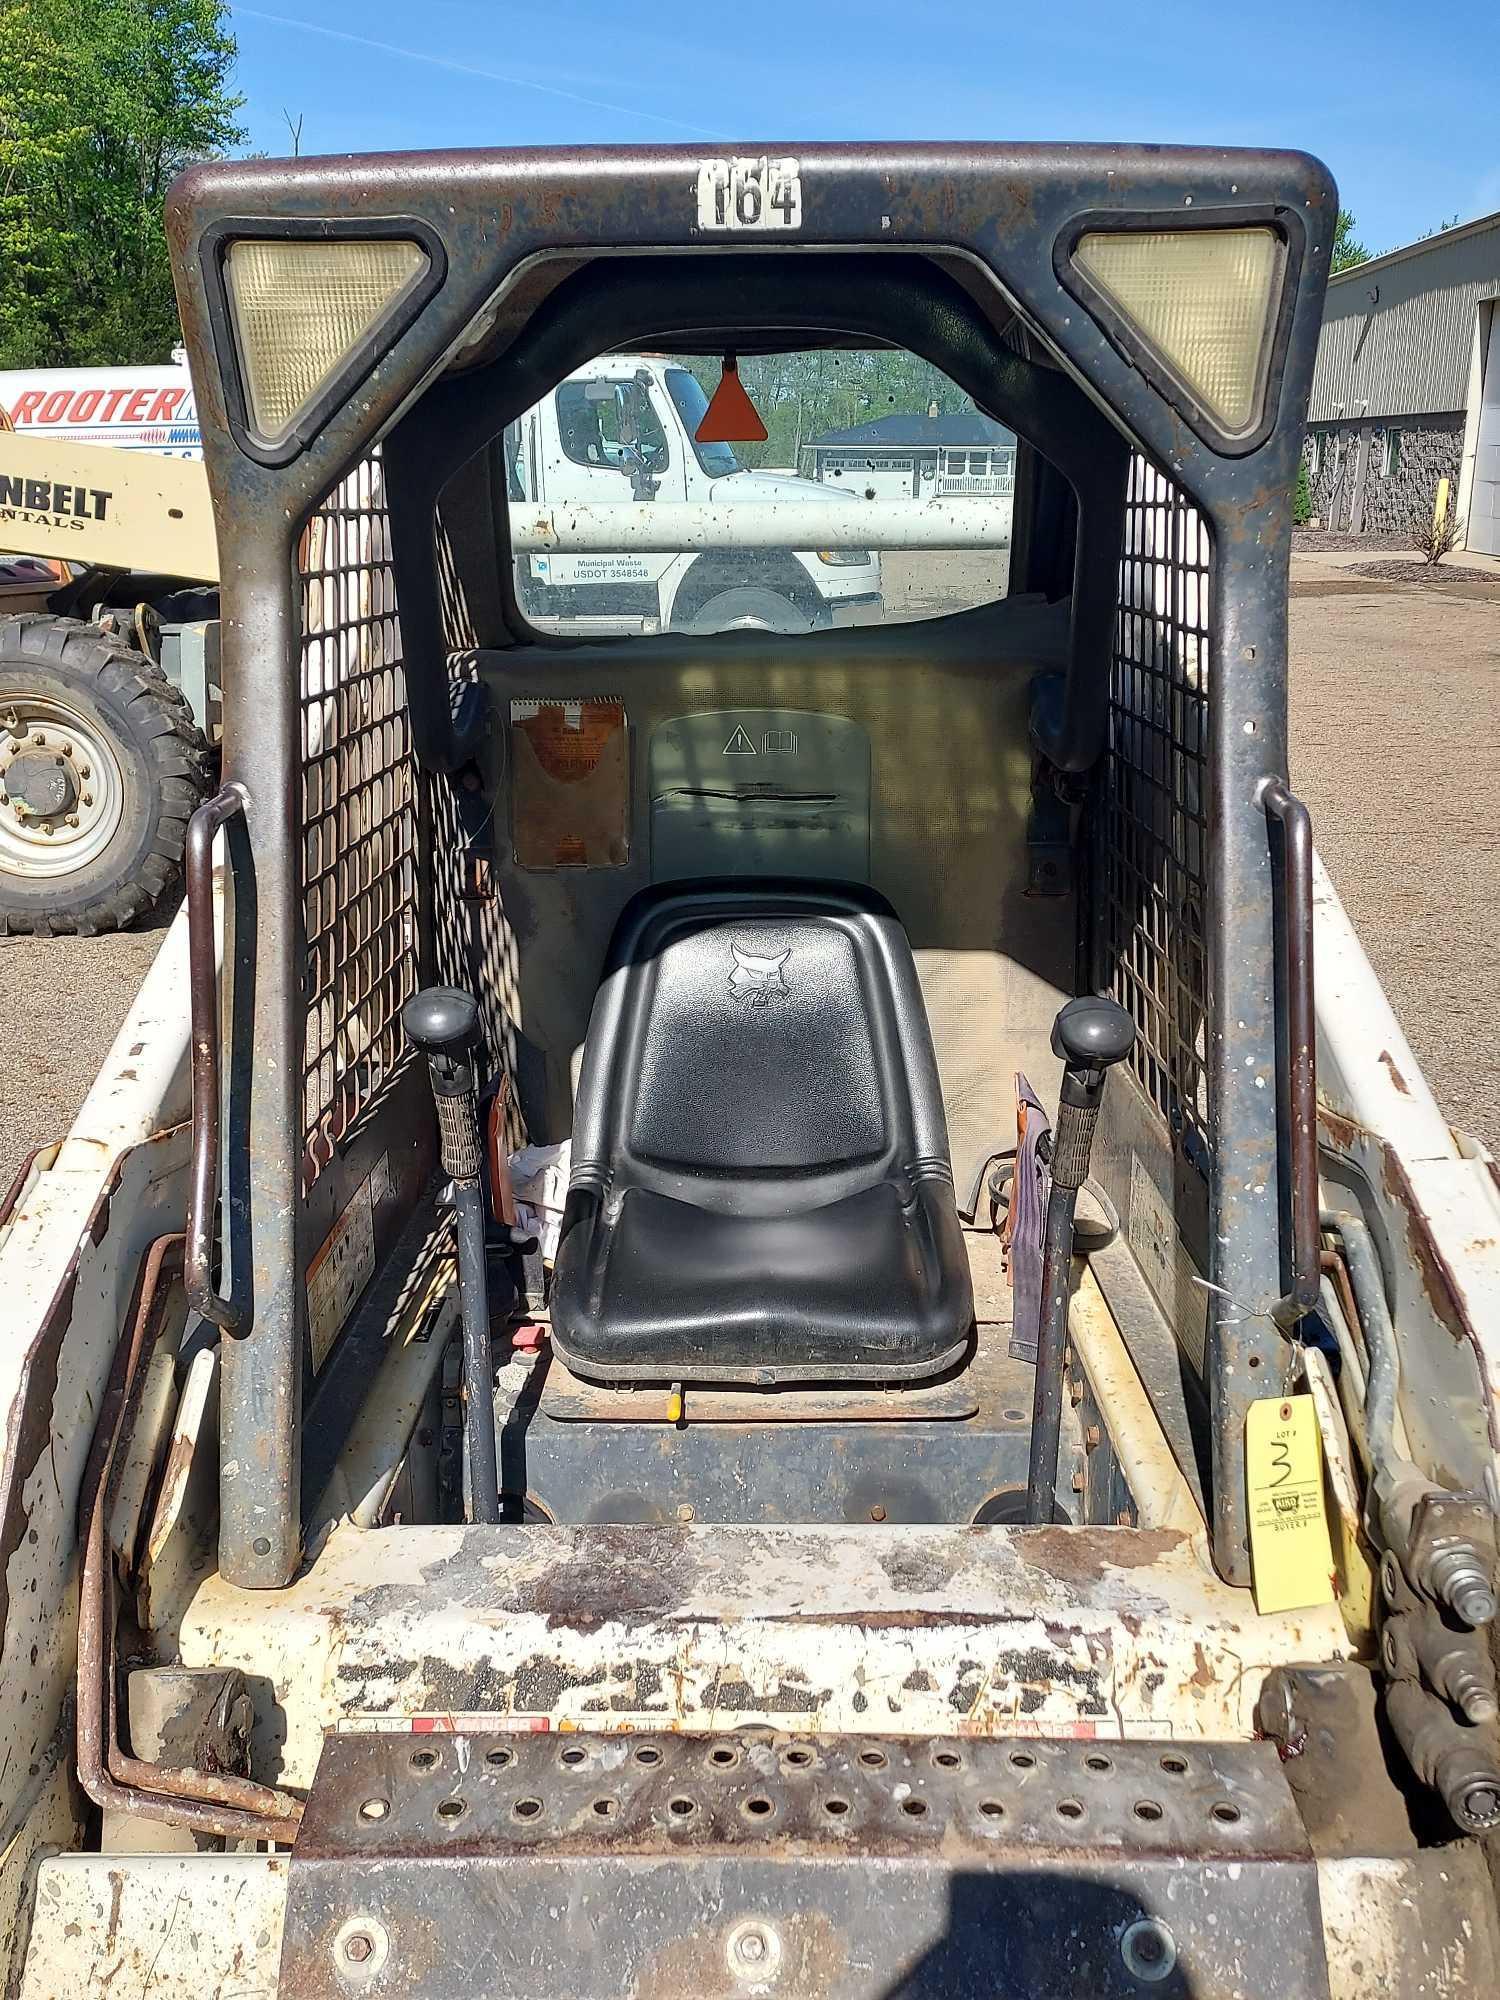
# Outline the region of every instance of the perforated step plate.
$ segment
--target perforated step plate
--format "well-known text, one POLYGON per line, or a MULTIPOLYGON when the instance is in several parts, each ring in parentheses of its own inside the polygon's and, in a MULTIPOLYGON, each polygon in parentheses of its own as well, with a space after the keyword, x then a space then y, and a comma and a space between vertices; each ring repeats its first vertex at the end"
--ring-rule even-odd
POLYGON ((291 1864, 280 1992, 286 2000, 402 1995, 418 2000, 686 2000, 763 1995, 811 2000, 982 1996, 989 2000, 1160 1995, 1205 2000, 1325 1995, 1316 1871, 1271 1746, 839 1737, 380 1733, 329 1737, 291 1864))

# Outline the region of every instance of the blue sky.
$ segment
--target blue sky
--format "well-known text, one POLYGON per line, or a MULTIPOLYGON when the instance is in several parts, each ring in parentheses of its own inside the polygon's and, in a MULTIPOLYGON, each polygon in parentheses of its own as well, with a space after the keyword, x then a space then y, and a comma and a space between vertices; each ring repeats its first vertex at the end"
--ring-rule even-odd
POLYGON ((232 6, 251 146, 277 155, 291 150, 283 112, 302 119, 303 153, 462 145, 834 139, 1107 139, 1302 146, 1331 166, 1363 238, 1375 252, 1407 242, 1443 221, 1500 210, 1500 15, 1496 0, 1404 0, 1260 0, 1251 5, 1185 0, 1061 0, 1023 9, 1006 0, 921 5, 919 0, 806 0, 748 9, 629 0, 270 0, 266 6, 232 6))

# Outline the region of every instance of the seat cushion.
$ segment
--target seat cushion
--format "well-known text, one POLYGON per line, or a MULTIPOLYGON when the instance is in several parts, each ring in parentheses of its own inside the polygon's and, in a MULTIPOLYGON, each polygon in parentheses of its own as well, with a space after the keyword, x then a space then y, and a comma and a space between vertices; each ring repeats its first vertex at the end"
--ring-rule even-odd
POLYGON ((966 1254, 956 1214, 935 1064, 908 942, 891 910, 869 890, 808 883, 702 883, 650 891, 627 907, 617 931, 585 1044, 573 1140, 573 1173, 552 1291, 553 1341, 571 1368, 600 1380, 898 1380, 935 1373, 963 1352, 973 1320, 966 1254))
POLYGON ((586 1259, 560 1261, 560 1289, 553 1302, 554 1328, 566 1324, 557 1344, 571 1367, 586 1375, 604 1365, 612 1379, 660 1378, 665 1364, 672 1379, 781 1381, 817 1379, 899 1380, 934 1372, 962 1357, 973 1315, 964 1245, 951 1194, 928 1181, 905 1209, 893 1184, 881 1183, 820 1209, 773 1218, 718 1214, 641 1189, 627 1190, 615 1214, 588 1232, 586 1259))

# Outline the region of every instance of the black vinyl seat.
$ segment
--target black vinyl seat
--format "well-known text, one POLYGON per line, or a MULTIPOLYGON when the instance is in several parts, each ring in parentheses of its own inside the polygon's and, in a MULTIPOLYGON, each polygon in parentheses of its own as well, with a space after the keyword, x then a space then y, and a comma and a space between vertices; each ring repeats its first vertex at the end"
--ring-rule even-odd
POLYGON ((552 1295, 553 1345, 575 1373, 606 1381, 906 1380, 935 1374, 964 1355, 974 1321, 968 1262, 955 1204, 937 1070, 909 941, 889 905, 867 888, 811 882, 682 882, 641 893, 625 908, 617 927, 587 1033, 575 1115, 570 1188, 552 1295))

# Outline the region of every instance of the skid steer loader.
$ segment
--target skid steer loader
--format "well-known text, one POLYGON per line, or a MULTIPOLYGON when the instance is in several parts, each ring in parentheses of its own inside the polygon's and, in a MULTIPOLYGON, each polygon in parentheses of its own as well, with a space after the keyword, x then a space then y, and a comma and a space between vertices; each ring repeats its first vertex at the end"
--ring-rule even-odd
POLYGON ((1443 1121, 1318 860, 1285 761, 1291 495, 1338 203, 1328 173, 1304 154, 1228 150, 906 144, 771 152, 467 152, 203 166, 177 182, 167 212, 220 542, 225 658, 224 784, 191 823, 187 901, 68 1140, 22 1175, 0 1223, 5 1412, 0 1936, 24 2000, 140 1990, 163 1996, 1000 1996, 1485 1995, 1497 1990, 1496 1449, 1500 1433, 1500 1191, 1490 1157, 1443 1121), (732 476, 703 504, 650 485, 639 426, 609 433, 640 490, 608 516, 529 501, 504 444, 519 415, 600 355, 686 357, 702 379, 774 355, 798 384, 898 354, 935 371, 1020 440, 1004 565, 938 499, 887 521, 877 501, 827 509, 823 548, 880 554, 884 615, 862 626, 598 637, 528 620, 534 557, 809 546, 796 496, 736 522, 732 476))

